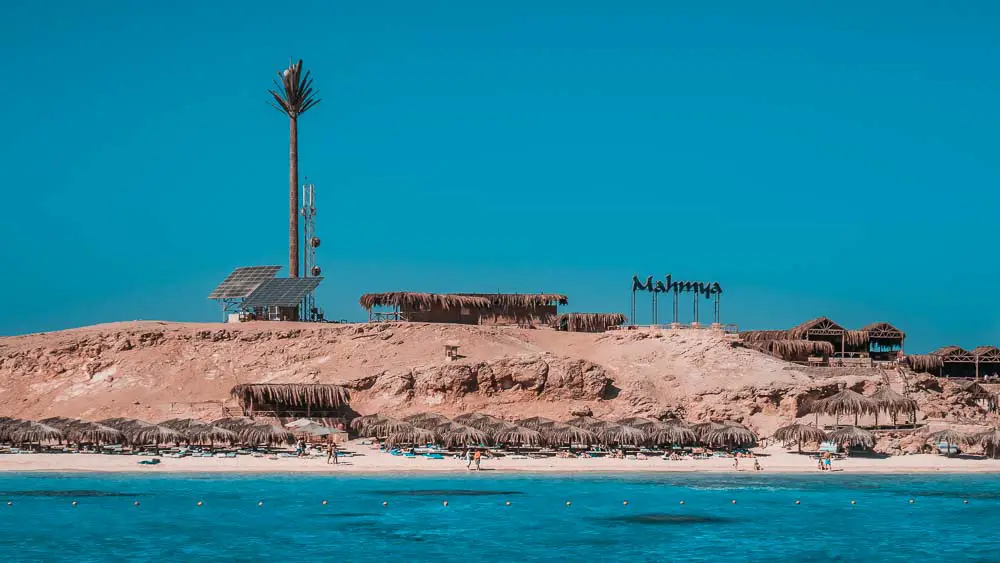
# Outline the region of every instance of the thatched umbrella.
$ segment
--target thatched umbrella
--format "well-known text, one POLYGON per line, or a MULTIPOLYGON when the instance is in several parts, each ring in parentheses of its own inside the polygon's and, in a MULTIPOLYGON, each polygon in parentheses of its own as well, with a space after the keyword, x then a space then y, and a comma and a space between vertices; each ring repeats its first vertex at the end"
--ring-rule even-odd
POLYGON ((796 423, 791 424, 777 429, 774 434, 774 438, 786 443, 798 443, 798 452, 801 452, 803 442, 813 442, 820 443, 827 439, 827 434, 815 426, 811 425, 796 423))
POLYGON ((876 412, 877 408, 877 404, 872 400, 852 390, 846 388, 830 397, 817 401, 813 403, 813 412, 822 412, 829 415, 836 415, 838 424, 840 415, 851 414, 855 416, 855 425, 857 425, 859 415, 864 414, 872 414, 876 412))
POLYGON ((103 424, 75 419, 60 417, 50 417, 39 422, 59 429, 64 432, 67 441, 79 443, 91 443, 118 444, 125 440, 125 435, 119 430, 103 424))
POLYGON ((517 421, 517 425, 527 428, 538 430, 558 424, 556 421, 542 417, 532 417, 523 419, 517 421))
POLYGON ((968 438, 969 443, 977 444, 983 447, 984 451, 992 453, 992 457, 996 459, 997 450, 1000 449, 1000 428, 992 427, 992 428, 969 437, 968 438))
POLYGON ((488 445, 490 437, 486 433, 473 427, 455 423, 449 423, 438 427, 435 429, 441 436, 445 446, 449 448, 488 445))
POLYGON ((123 418, 112 418, 100 421, 100 424, 119 430, 126 438, 129 444, 136 445, 153 444, 157 446, 162 443, 178 443, 184 439, 184 435, 173 429, 140 420, 123 418))
POLYGON ((755 445, 758 439, 755 433, 743 425, 735 423, 727 423, 720 429, 709 431, 705 436, 705 440, 711 447, 726 447, 730 448, 743 447, 749 447, 755 445))
POLYGON ((384 443, 388 447, 395 447, 399 445, 409 444, 410 445, 431 443, 437 440, 436 434, 430 430, 419 428, 410 425, 406 428, 397 426, 394 431, 387 435, 384 443))
POLYGON ((542 433, 536 430, 515 425, 504 429, 497 433, 494 437, 497 444, 513 444, 518 448, 525 445, 532 446, 536 446, 542 444, 544 440, 542 433))
POLYGON ((694 444, 698 438, 694 431, 685 426, 677 424, 660 424, 643 429, 648 433, 650 443, 657 445, 665 445, 678 446, 694 444))
POLYGON ((27 421, 15 418, 5 417, 0 417, 0 442, 5 442, 9 441, 9 433, 15 428, 26 423, 27 421))
POLYGON ((548 443, 555 445, 558 444, 566 444, 572 446, 572 444, 584 444, 588 445, 596 443, 599 439, 597 434, 593 431, 563 423, 555 422, 555 423, 539 428, 548 443))
POLYGON ((404 417, 402 420, 410 423, 417 427, 432 430, 437 427, 452 421, 449 418, 436 413, 424 412, 426 413, 418 413, 404 417))
POLYGON ((880 387, 872 396, 871 400, 875 402, 876 406, 875 419, 877 427, 878 423, 878 411, 886 411, 892 418, 895 425, 898 414, 905 414, 909 416, 915 416, 917 409, 917 402, 893 390, 887 386, 880 387))
POLYGON ((956 446, 969 441, 969 436, 966 435, 953 429, 945 429, 929 434, 927 438, 927 442, 931 442, 935 444, 945 443, 950 451, 951 446, 956 446))
POLYGON ((649 437, 645 431, 629 426, 617 424, 608 424, 596 432, 601 441, 608 445, 633 446, 639 446, 647 442, 649 437))
POLYGON ((702 443, 707 443, 707 438, 710 433, 720 430, 722 430, 726 425, 712 421, 708 421, 706 422, 698 423, 691 426, 690 428, 694 433, 698 441, 702 443))
POLYGON ((364 427, 360 433, 360 435, 368 437, 384 437, 394 433, 407 431, 415 427, 413 424, 389 417, 384 417, 381 419, 371 423, 364 427))
POLYGON ((236 432, 239 441, 246 445, 252 446, 267 445, 282 445, 295 443, 295 438, 293 434, 285 428, 265 423, 257 423, 242 427, 236 432))
POLYGON ((54 427, 37 422, 26 421, 10 429, 9 438, 12 442, 19 443, 32 443, 63 439, 65 436, 64 432, 54 427))
POLYGON ((507 422, 494 416, 481 413, 467 413, 462 415, 456 416, 453 420, 458 423, 473 427, 488 433, 492 433, 499 428, 503 427, 507 422))
POLYGON ((227 442, 231 443, 238 438, 237 433, 230 429, 211 424, 207 424, 193 419, 171 419, 160 423, 159 425, 179 431, 192 443, 207 444, 212 444, 216 442, 227 442))
POLYGON ((611 423, 589 416, 578 416, 565 421, 566 424, 586 429, 596 432, 605 429, 612 425, 611 423))
POLYGON ((827 434, 830 440, 849 447, 860 447, 868 449, 874 446, 875 441, 872 433, 866 430, 853 426, 846 426, 837 429, 827 434))
POLYGON ((350 428, 356 432, 362 434, 367 427, 378 422, 389 420, 389 417, 379 414, 373 414, 369 415, 364 415, 356 417, 350 421, 350 428))

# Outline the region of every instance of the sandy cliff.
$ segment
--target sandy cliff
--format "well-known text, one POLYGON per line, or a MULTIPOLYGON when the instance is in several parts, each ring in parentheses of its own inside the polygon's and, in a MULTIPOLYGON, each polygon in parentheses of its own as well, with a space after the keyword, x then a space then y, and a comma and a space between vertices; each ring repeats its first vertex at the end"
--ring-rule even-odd
MULTIPOLYGON (((538 415, 559 418, 587 409, 602 417, 675 414, 690 420, 723 419, 740 420, 765 433, 790 420, 806 398, 833 393, 841 382, 860 388, 874 385, 878 375, 864 370, 844 373, 801 368, 734 345, 731 338, 711 331, 615 332, 604 334, 563 333, 547 330, 431 324, 341 325, 261 322, 237 325, 139 322, 114 324, 0 339, 0 415, 36 418, 56 415, 95 419, 116 415, 156 420, 178 416, 219 417, 233 384, 253 382, 343 383, 352 390, 352 407, 359 413, 436 411, 448 416, 477 409, 509 418, 538 415), (459 340, 461 360, 445 362, 443 344, 459 340)), ((962 403, 963 416, 977 416, 952 390, 920 390, 918 399, 928 411, 947 418, 945 404, 962 403)))

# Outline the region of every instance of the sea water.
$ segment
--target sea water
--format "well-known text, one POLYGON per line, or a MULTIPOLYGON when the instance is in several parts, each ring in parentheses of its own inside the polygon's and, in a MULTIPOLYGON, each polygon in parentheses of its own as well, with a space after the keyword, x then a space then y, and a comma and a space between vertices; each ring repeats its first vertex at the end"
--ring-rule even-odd
POLYGON ((778 475, 774 474, 504 475, 485 472, 449 476, 177 475, 0 473, 0 557, 6 561, 210 560, 369 561, 639 561, 1000 561, 1000 477, 975 475, 898 476, 847 474, 778 475))

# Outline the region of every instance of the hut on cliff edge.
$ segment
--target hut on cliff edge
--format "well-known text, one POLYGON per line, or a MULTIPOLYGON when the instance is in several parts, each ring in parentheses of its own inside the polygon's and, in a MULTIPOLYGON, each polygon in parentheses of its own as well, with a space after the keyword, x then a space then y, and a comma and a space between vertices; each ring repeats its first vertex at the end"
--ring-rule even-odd
POLYGON ((514 325, 528 327, 549 325, 558 314, 557 306, 569 304, 567 296, 562 294, 502 294, 465 293, 445 294, 406 292, 390 292, 386 293, 369 293, 361 296, 359 303, 369 314, 369 321, 396 321, 496 325, 514 325))
POLYGON ((805 354, 811 357, 821 357, 826 365, 830 357, 836 358, 838 363, 846 363, 848 358, 853 358, 852 363, 860 361, 871 362, 895 362, 902 353, 905 333, 887 322, 872 323, 859 330, 849 330, 826 317, 818 317, 787 330, 758 330, 741 332, 740 337, 746 347, 757 349, 789 361, 804 361, 801 357, 805 354), (793 346, 777 343, 790 341, 818 343, 810 346, 793 346), (821 342, 828 343, 830 348, 817 344, 821 342))

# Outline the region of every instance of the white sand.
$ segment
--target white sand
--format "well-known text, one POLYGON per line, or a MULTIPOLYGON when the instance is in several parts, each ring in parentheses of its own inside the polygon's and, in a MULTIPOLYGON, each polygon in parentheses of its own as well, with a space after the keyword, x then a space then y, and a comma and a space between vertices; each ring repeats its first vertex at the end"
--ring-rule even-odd
MULTIPOLYGON (((83 454, 30 454, 0 455, 0 471, 41 471, 62 472, 89 471, 163 473, 186 472, 247 472, 353 474, 378 474, 467 472, 464 460, 449 459, 406 458, 368 450, 363 446, 352 446, 351 450, 366 455, 343 459, 339 465, 328 465, 325 458, 286 458, 272 459, 241 456, 234 458, 162 458, 160 465, 150 466, 137 465, 144 457, 83 454)), ((506 473, 518 472, 561 473, 592 472, 734 472, 732 458, 715 458, 704 460, 666 461, 656 457, 647 460, 591 459, 513 459, 507 458, 483 459, 482 468, 487 471, 506 473)), ((965 458, 951 458, 930 454, 922 454, 878 459, 856 457, 832 462, 834 471, 857 473, 930 473, 934 472, 973 473, 1000 472, 1000 460, 965 458)), ((771 473, 813 473, 820 477, 829 473, 817 471, 815 459, 773 447, 759 452, 764 475, 771 473)), ((753 473, 753 460, 740 459, 740 473, 753 473)))

